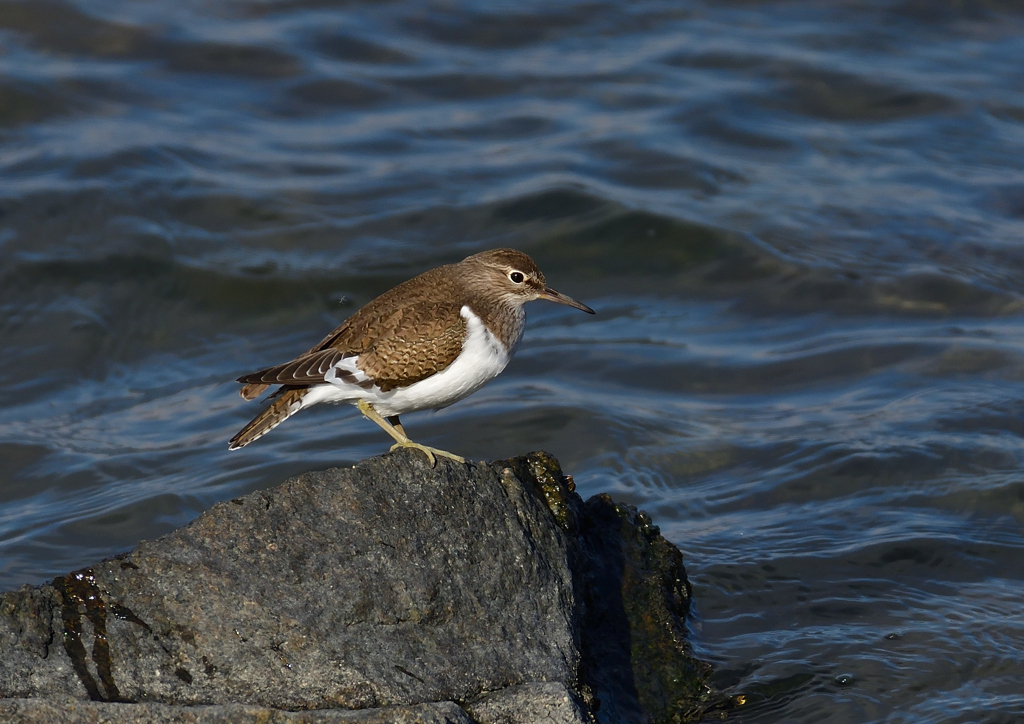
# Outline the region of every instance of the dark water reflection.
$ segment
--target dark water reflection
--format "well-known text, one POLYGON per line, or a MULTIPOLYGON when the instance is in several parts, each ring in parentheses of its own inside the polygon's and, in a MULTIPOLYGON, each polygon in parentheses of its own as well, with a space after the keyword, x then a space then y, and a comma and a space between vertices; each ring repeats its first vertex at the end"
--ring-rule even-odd
POLYGON ((406 420, 418 439, 480 459, 544 448, 559 456, 586 495, 604 490, 647 509, 685 552, 695 587, 694 643, 748 702, 738 721, 1010 722, 1023 718, 1024 584, 1024 296, 1024 13, 1016 2, 672 2, 521 4, 513 12, 485 3, 101 2, 0 2, 0 584, 35 583, 175 528, 214 503, 312 468, 349 464, 387 448, 381 433, 349 410, 313 409, 241 452, 227 453, 226 440, 255 413, 236 395, 236 374, 290 357, 373 296, 428 267, 499 245, 523 247, 538 259, 554 286, 595 306, 597 317, 535 304, 524 345, 506 374, 452 409, 406 420))

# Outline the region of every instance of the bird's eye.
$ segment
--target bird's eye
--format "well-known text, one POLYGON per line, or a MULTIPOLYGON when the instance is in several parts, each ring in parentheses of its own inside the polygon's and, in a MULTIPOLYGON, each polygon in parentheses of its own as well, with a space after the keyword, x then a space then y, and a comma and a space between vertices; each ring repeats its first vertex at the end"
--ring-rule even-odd
POLYGON ((517 284, 521 284, 524 280, 524 276, 521 272, 517 271, 513 271, 509 273, 509 278, 513 283, 517 284))

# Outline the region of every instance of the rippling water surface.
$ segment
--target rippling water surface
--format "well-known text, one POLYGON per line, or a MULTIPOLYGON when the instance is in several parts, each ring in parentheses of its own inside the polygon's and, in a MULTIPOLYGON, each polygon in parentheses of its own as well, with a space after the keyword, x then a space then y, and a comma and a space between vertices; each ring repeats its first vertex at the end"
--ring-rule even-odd
POLYGON ((552 305, 533 304, 524 344, 504 376, 454 408, 404 420, 417 440, 490 460, 544 447, 559 457, 586 495, 604 490, 648 510, 685 553, 695 590, 694 645, 719 670, 719 684, 748 697, 734 720, 746 722, 1010 722, 1024 719, 1024 443, 1024 5, 1002 1, 516 3, 329 3, 320 0, 0 2, 0 587, 36 583, 178 527, 212 504, 314 468, 352 463, 387 449, 386 436, 347 407, 307 411, 242 452, 228 453, 225 441, 259 409, 237 396, 237 374, 291 358, 375 295, 418 272, 489 247, 516 246, 534 255, 555 287, 594 306, 595 318, 552 305))

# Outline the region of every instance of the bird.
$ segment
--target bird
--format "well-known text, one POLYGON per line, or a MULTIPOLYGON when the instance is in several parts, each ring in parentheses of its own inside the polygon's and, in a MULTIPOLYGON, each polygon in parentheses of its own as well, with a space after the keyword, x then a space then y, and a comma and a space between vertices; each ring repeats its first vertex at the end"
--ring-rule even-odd
POLYGON ((400 421, 400 415, 430 409, 442 409, 472 394, 504 370, 523 336, 526 318, 523 306, 533 300, 548 300, 594 314, 588 306, 547 286, 544 274, 527 253, 503 247, 474 254, 457 263, 437 267, 396 286, 366 304, 305 353, 288 362, 238 377, 243 399, 254 400, 273 385, 279 385, 270 404, 229 441, 229 450, 237 450, 255 441, 299 411, 321 403, 351 403, 395 440, 391 449, 410 448, 424 452, 432 468, 438 456, 465 463, 460 455, 412 442, 400 421))

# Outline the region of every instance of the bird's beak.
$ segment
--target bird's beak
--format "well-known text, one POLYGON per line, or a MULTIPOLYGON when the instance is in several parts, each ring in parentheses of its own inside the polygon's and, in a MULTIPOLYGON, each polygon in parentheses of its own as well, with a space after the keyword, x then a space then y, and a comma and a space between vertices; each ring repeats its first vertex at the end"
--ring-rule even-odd
POLYGON ((549 287, 545 287, 539 294, 538 298, 570 306, 591 314, 595 314, 595 311, 586 305, 573 299, 570 297, 554 290, 549 287))

